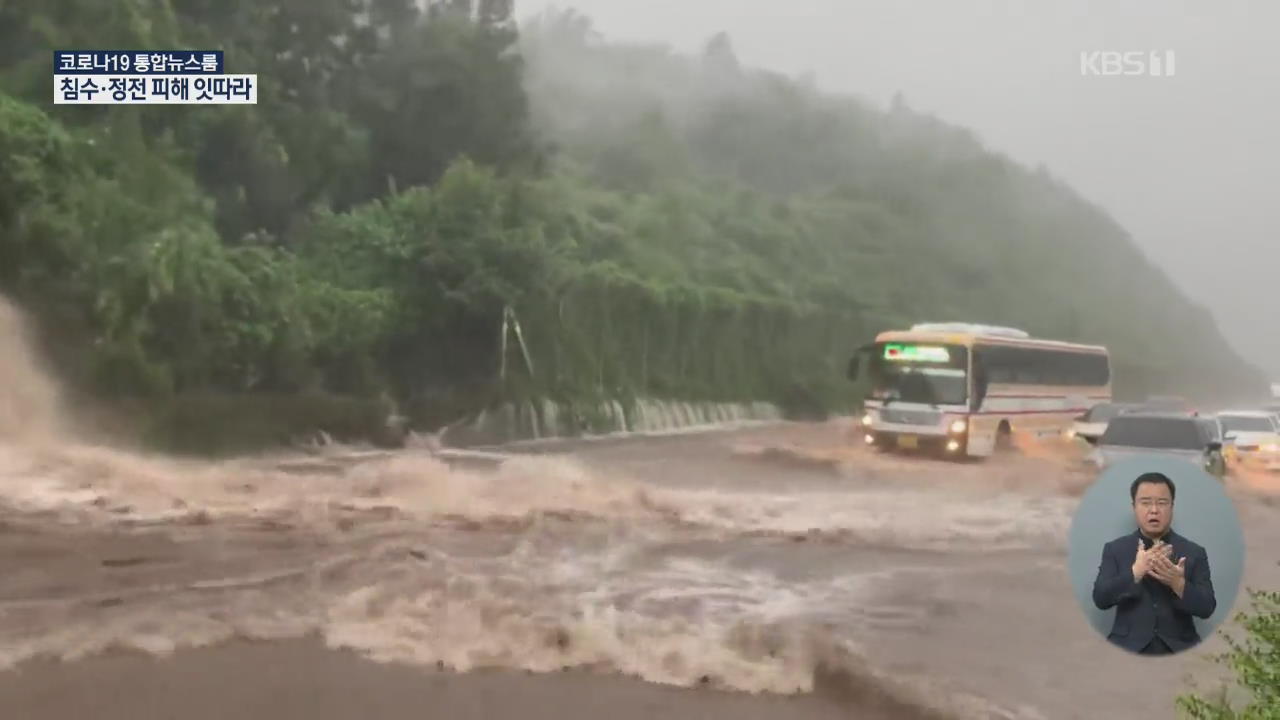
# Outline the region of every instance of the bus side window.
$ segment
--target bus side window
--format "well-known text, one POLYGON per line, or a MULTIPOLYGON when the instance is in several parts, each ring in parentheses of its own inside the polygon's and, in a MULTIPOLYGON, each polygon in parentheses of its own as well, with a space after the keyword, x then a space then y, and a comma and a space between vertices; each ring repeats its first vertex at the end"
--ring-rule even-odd
POLYGON ((1038 357, 1036 365, 1039 369, 1039 383, 1044 385, 1061 386, 1065 377, 1065 366, 1059 351, 1052 350, 1036 351, 1038 357))
POLYGON ((1016 382, 1026 384, 1041 384, 1045 379, 1043 369, 1043 354, 1035 350, 1020 348, 1012 349, 1016 382))
POLYGON ((1014 381, 1014 376, 1006 348, 989 346, 983 346, 975 350, 977 361, 985 368, 987 382, 993 384, 1009 383, 1014 381))
POLYGON ((1090 357, 1089 355, 1080 353, 1061 352, 1058 359, 1062 372, 1062 386, 1081 386, 1089 384, 1087 378, 1087 363, 1090 357))
POLYGON ((1094 353, 1055 351, 1052 365, 1054 374, 1052 384, 1063 386, 1085 386, 1098 387, 1105 386, 1109 381, 1109 365, 1106 355, 1094 353))
POLYGON ((979 346, 974 348, 974 365, 984 367, 987 382, 994 384, 1011 383, 1038 384, 1063 387, 1074 386, 1102 387, 1110 383, 1110 368, 1108 358, 1103 354, 1074 352, 1048 349, 1043 350, 1002 346, 979 346))
POLYGON ((1109 359, 1103 355, 1092 355, 1090 365, 1091 372, 1089 378, 1091 385, 1104 386, 1111 382, 1111 369, 1109 359))
POLYGON ((972 371, 973 390, 970 400, 970 409, 977 412, 982 406, 989 390, 990 378, 984 357, 975 351, 973 356, 972 371))
POLYGON ((1071 370, 1070 377, 1072 386, 1087 386, 1093 384, 1091 378, 1093 362, 1097 356, 1093 354, 1072 354, 1069 361, 1071 370))
POLYGON ((1066 387, 1080 385, 1079 378, 1079 360, 1082 356, 1078 354, 1065 351, 1053 351, 1050 362, 1053 371, 1052 384, 1057 386, 1066 387))

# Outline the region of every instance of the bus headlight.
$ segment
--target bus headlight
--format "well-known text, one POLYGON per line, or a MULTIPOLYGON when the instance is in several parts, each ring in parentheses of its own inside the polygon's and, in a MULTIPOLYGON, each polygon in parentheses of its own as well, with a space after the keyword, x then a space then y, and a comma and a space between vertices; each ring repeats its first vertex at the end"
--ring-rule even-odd
POLYGON ((950 432, 955 433, 961 433, 965 431, 967 427, 966 421, 962 419, 957 419, 950 424, 950 432))
POLYGON ((956 440, 949 440, 946 446, 948 452, 954 452, 958 451, 960 447, 960 443, 956 440))

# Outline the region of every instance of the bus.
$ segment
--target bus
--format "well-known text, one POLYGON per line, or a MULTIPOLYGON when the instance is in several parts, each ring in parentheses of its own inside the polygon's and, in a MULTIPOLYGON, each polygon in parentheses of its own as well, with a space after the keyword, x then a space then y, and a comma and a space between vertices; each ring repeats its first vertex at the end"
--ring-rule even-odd
POLYGON ((1063 437, 1076 418, 1100 403, 1111 402, 1111 369, 1109 352, 1105 347, 1034 338, 1027 332, 1013 328, 969 323, 921 323, 904 330, 881 332, 872 343, 861 347, 850 360, 847 374, 852 381, 869 381, 860 433, 866 444, 882 450, 928 450, 955 457, 985 457, 1014 446, 1014 438, 1063 437))

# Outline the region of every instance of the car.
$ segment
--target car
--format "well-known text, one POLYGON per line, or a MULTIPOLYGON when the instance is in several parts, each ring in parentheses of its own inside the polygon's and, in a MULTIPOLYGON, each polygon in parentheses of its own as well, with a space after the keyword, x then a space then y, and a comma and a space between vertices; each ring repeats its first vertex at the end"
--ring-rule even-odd
POLYGON ((1226 475, 1227 467, 1220 435, 1221 430, 1216 420, 1177 412, 1133 411, 1118 415, 1110 421, 1089 459, 1100 471, 1128 458, 1149 455, 1166 456, 1185 460, 1220 478, 1226 475))
POLYGON ((1110 420, 1125 412, 1137 409, 1141 406, 1131 403, 1101 403, 1092 407, 1089 411, 1077 418, 1073 425, 1068 431, 1068 437, 1078 438, 1092 445, 1096 445, 1098 440, 1105 430, 1110 420))
POLYGON ((1223 436, 1228 458, 1235 464, 1245 467, 1268 470, 1280 470, 1280 422, 1275 415, 1265 410, 1228 410, 1215 414, 1223 428, 1223 436))
POLYGON ((1263 411, 1270 415, 1280 418, 1280 400, 1267 400, 1269 401, 1260 402, 1255 405, 1251 405, 1250 408, 1259 411, 1263 411))
POLYGON ((1219 444, 1221 454, 1225 464, 1226 471, 1229 472, 1231 465, 1231 457, 1229 454, 1229 449, 1225 443, 1225 432, 1220 420, 1212 416, 1200 416, 1201 420, 1209 430, 1212 441, 1219 444))
POLYGON ((1213 416, 1206 416, 1202 418, 1212 432, 1213 439, 1217 442, 1225 442, 1225 432, 1221 420, 1213 416))

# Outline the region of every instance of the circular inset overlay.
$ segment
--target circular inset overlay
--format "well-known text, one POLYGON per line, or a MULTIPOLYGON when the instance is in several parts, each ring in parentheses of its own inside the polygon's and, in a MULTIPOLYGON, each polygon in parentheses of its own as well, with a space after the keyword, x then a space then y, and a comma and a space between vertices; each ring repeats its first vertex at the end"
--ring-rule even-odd
MULTIPOLYGON (((1244 564, 1244 539, 1236 509, 1220 481, 1189 460, 1159 455, 1140 455, 1115 464, 1103 471, 1082 497, 1069 532, 1068 569, 1076 599, 1089 622, 1099 634, 1118 646, 1142 654, 1178 653, 1206 640, 1230 614, 1240 589, 1244 564), (1153 544, 1153 536, 1169 546, 1168 561, 1185 567, 1175 570, 1157 559, 1138 564, 1140 539, 1146 549, 1153 544), (1138 478, 1143 477, 1136 498, 1130 495, 1138 478), (1134 572, 1145 572, 1141 580, 1134 580, 1134 572), (1161 475, 1169 479, 1172 488, 1158 479, 1161 475)), ((1147 549, 1145 557, 1159 554, 1147 549)))

